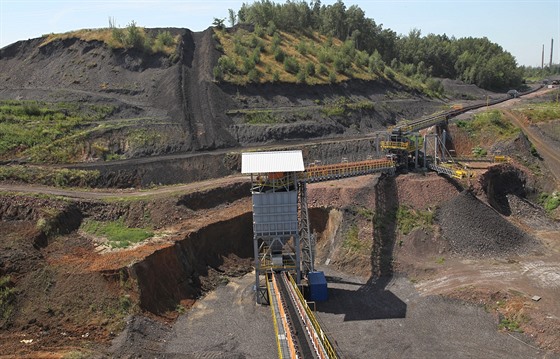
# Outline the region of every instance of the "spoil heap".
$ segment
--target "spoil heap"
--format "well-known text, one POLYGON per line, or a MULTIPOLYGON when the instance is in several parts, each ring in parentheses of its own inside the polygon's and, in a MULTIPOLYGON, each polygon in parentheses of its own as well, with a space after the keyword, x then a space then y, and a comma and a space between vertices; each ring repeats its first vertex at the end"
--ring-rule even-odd
POLYGON ((537 247, 539 242, 509 222, 493 209, 482 202, 470 192, 464 191, 453 199, 443 204, 437 213, 437 220, 441 227, 443 236, 449 243, 451 250, 456 253, 468 256, 501 257, 514 254, 521 254, 537 247))

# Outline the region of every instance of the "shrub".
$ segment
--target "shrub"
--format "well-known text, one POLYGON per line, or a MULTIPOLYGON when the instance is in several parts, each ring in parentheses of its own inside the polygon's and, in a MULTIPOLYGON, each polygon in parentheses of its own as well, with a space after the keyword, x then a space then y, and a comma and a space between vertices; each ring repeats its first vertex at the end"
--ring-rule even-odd
POLYGON ((159 32, 156 38, 156 43, 158 43, 162 45, 163 46, 170 46, 174 45, 174 39, 170 32, 166 30, 167 31, 159 32))
POLYGON ((395 75, 395 74, 390 67, 385 67, 384 69, 384 73, 386 77, 390 79, 394 79, 395 75))
POLYGON ((274 57, 277 62, 284 62, 285 58, 286 55, 285 55, 284 51, 279 48, 277 48, 274 52, 274 57))
POLYGON ((280 81, 280 76, 278 71, 275 71, 272 76, 272 82, 275 83, 280 81))
POLYGON ((336 83, 337 80, 336 73, 332 71, 329 74, 329 82, 332 84, 336 83))
POLYGON ((130 48, 143 49, 145 42, 145 37, 139 27, 137 27, 136 23, 133 19, 125 29, 124 43, 123 44, 126 48, 130 48))
POLYGON ((442 82, 433 78, 428 78, 426 82, 427 87, 429 90, 434 92, 438 94, 443 94, 444 90, 444 88, 442 82))
POLYGON ((305 83, 306 79, 306 72, 302 69, 300 69, 296 75, 296 83, 301 84, 301 83, 305 83))
POLYGON ((299 72, 300 68, 298 61, 294 58, 287 56, 286 56, 284 60, 284 67, 285 71, 290 72, 288 73, 296 74, 299 72))
POLYGON ((260 55, 260 48, 256 48, 253 52, 251 56, 251 61, 255 64, 259 64, 261 60, 260 55))
POLYGON ((218 61, 218 65, 224 73, 234 74, 236 71, 236 67, 235 63, 232 59, 225 55, 224 55, 220 57, 218 61))
POLYGON ((476 157, 483 157, 487 155, 487 150, 479 146, 472 148, 472 154, 476 157))
POLYGON ((246 56, 246 49, 241 42, 237 39, 235 39, 234 42, 234 53, 239 56, 246 56))
POLYGON ((264 37, 265 33, 265 31, 261 25, 260 24, 256 24, 254 28, 254 34, 259 37, 261 38, 264 37))
POLYGON ((41 115, 41 111, 37 103, 35 102, 26 102, 23 106, 23 112, 29 116, 37 116, 41 115))
POLYGON ((382 59, 381 56, 377 50, 369 57, 368 62, 368 68, 370 72, 383 72, 385 68, 385 64, 382 59))
POLYGON ((338 55, 335 59, 333 64, 335 69, 338 73, 348 73, 351 67, 351 62, 349 57, 345 56, 338 55))
POLYGON ((214 78, 216 81, 220 81, 223 80, 224 76, 224 74, 223 69, 219 66, 215 66, 213 69, 213 74, 214 78))
POLYGON ((277 28, 274 22, 272 20, 268 22, 268 25, 266 31, 267 31, 267 35, 272 36, 277 36, 277 32, 276 34, 277 28))
POLYGON ((254 83, 258 83, 260 78, 261 74, 255 67, 248 72, 248 77, 249 81, 254 83))
POLYGON ((332 61, 332 59, 328 50, 324 49, 320 51, 319 52, 317 56, 318 60, 321 64, 326 64, 332 61))
POLYGON ((252 58, 243 58, 243 72, 247 74, 248 73, 255 68, 256 65, 252 58))
POLYGON ((324 65, 322 63, 319 67, 319 71, 318 72, 322 75, 327 76, 329 73, 328 68, 324 65))
POLYGON ((297 44, 296 48, 299 53, 304 56, 307 55, 308 50, 308 46, 306 42, 305 41, 301 41, 297 44))
POLYGON ((307 76, 311 76, 311 77, 315 75, 315 66, 312 62, 308 62, 306 65, 305 70, 307 76))
POLYGON ((275 32, 274 33, 272 40, 272 44, 273 48, 276 48, 280 46, 281 42, 282 41, 280 36, 279 33, 275 32))
POLYGON ((356 53, 355 60, 358 65, 359 66, 363 67, 367 67, 368 65, 369 59, 369 55, 364 51, 357 51, 356 53))

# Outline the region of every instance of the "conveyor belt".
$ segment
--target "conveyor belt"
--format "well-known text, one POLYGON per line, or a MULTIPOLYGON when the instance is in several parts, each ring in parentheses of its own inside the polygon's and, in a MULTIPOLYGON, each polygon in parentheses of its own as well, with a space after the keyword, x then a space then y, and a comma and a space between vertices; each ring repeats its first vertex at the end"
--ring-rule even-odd
POLYGON ((279 358, 295 358, 336 359, 338 356, 308 305, 300 291, 291 277, 287 272, 278 272, 267 276, 267 280, 269 291, 270 302, 272 309, 275 328, 278 340, 279 358))

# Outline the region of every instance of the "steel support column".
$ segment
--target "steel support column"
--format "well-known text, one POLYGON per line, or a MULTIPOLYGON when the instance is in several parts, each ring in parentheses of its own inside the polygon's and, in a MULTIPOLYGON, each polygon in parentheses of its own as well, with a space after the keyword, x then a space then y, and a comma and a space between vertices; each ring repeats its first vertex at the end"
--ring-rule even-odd
MULTIPOLYGON (((303 275, 306 276, 310 272, 314 271, 314 265, 315 247, 313 235, 310 232, 310 225, 307 201, 307 187, 306 182, 299 182, 298 186, 300 215, 299 237, 301 241, 301 264, 302 262, 301 270, 303 275)), ((298 248, 297 244, 295 248, 298 248)))

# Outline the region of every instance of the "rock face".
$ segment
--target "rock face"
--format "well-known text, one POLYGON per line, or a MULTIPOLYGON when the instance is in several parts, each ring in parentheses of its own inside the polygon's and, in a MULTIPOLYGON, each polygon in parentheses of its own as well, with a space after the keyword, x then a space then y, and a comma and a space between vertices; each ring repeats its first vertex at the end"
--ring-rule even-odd
POLYGON ((510 255, 521 254, 537 248, 538 242, 528 234, 522 231, 509 222, 493 209, 482 202, 469 191, 465 191, 453 199, 445 203, 437 210, 437 219, 441 227, 443 237, 448 240, 452 251, 462 255, 481 257, 502 257, 510 255))

